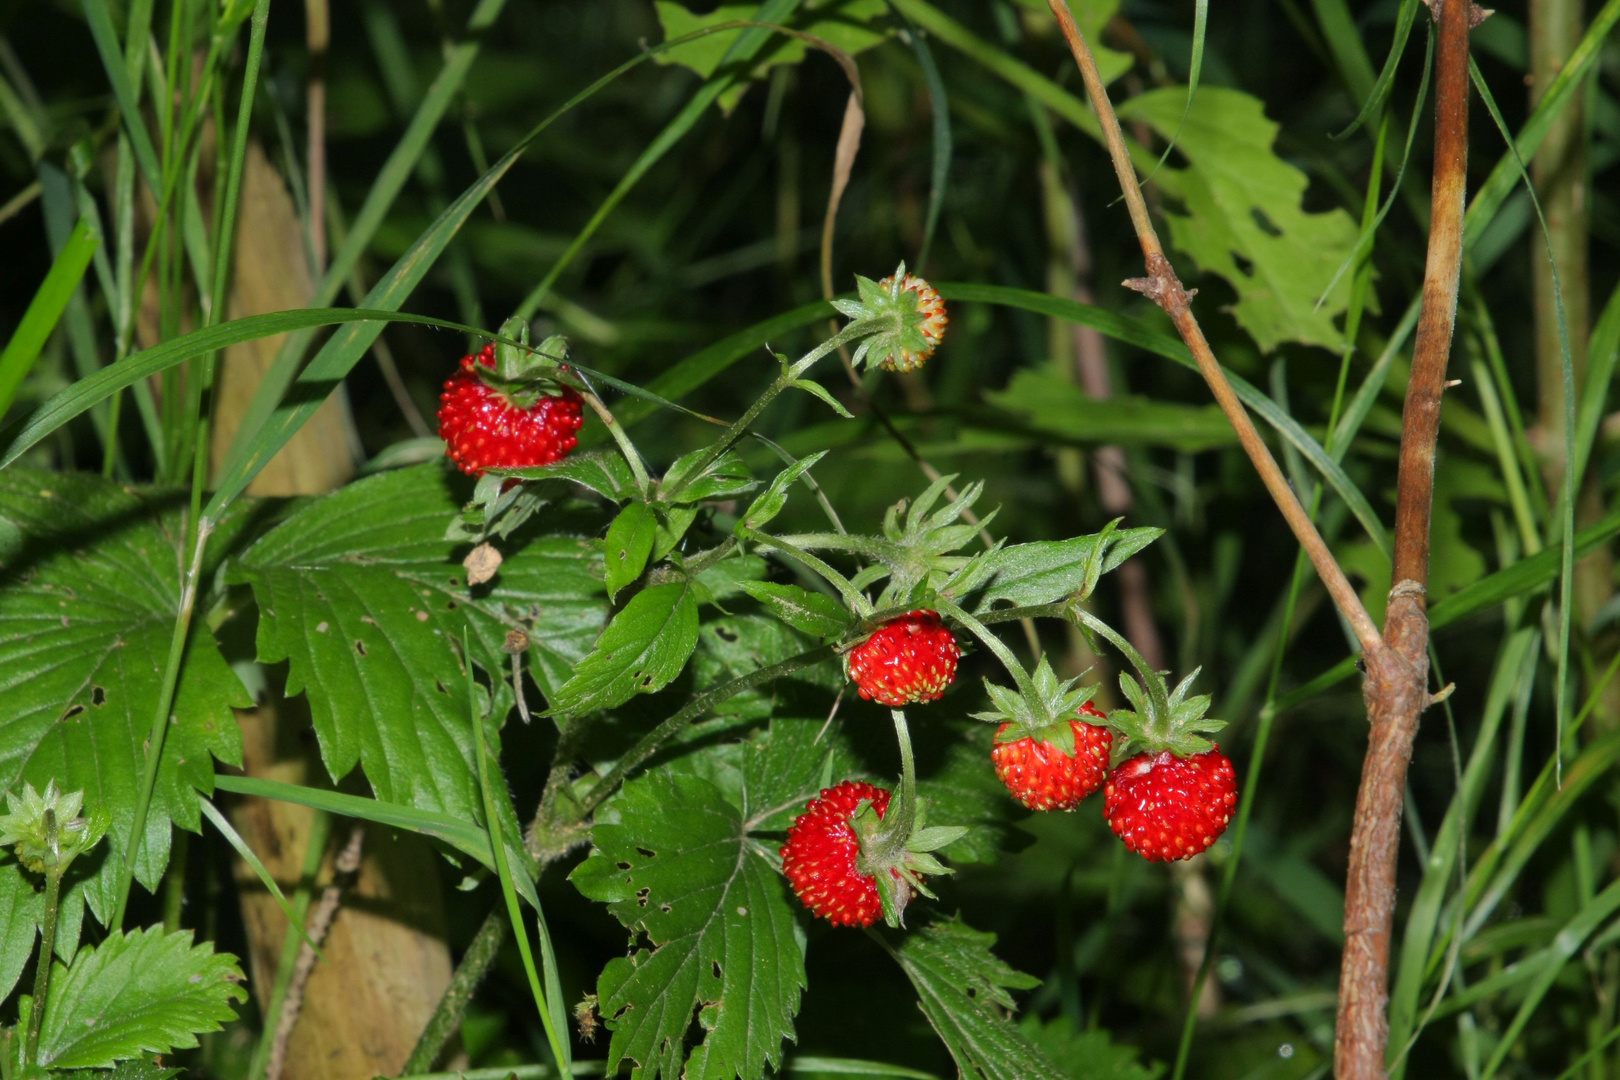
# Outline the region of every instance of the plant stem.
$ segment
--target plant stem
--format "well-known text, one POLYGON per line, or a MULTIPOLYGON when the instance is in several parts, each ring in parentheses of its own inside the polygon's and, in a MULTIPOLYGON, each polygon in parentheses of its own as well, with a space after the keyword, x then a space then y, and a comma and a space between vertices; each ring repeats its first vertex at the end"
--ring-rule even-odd
POLYGON ((876 332, 882 320, 871 319, 852 322, 836 335, 823 342, 781 373, 767 389, 686 474, 685 479, 663 494, 665 499, 671 501, 692 481, 703 475, 709 466, 748 432, 749 426, 777 396, 805 374, 814 364, 831 352, 843 345, 876 332))
POLYGON ((472 996, 492 966, 510 929, 508 920, 500 907, 492 907, 456 968, 450 983, 401 1071, 400 1076, 416 1075, 430 1070, 452 1035, 458 1031, 472 996))
POLYGON ((1190 307, 1191 295, 1183 288, 1156 235, 1120 127, 1090 50, 1064 0, 1048 0, 1073 54, 1100 122, 1146 262, 1150 277, 1127 281, 1125 285, 1148 296, 1170 316, 1242 445, 1293 533, 1306 551, 1333 600, 1351 626, 1364 651, 1376 649, 1381 641, 1377 628, 1246 413, 1209 346, 1190 307))
POLYGON ((24 1049, 24 1063, 29 1066, 34 1065, 45 1006, 47 1001, 60 902, 60 888, 63 870, 60 863, 58 826, 54 810, 47 808, 44 813, 47 847, 45 871, 46 881, 45 906, 29 1021, 24 1049))
POLYGON ((1386 1076, 1388 968, 1395 900, 1395 876, 1406 775, 1420 714, 1427 705, 1428 633, 1426 602, 1435 456, 1440 410, 1455 318, 1462 252, 1467 153, 1469 34, 1473 8, 1463 0, 1436 2, 1439 26, 1436 71, 1436 130, 1430 234, 1421 313, 1405 407, 1398 473, 1392 581, 1383 637, 1389 647, 1368 651, 1365 693, 1371 730, 1354 817, 1346 892, 1346 944, 1340 978, 1334 1072, 1342 1080, 1372 1080, 1386 1076))
POLYGON ((621 425, 598 395, 587 387, 581 393, 582 398, 598 416, 618 446, 632 473, 638 489, 644 497, 650 496, 651 480, 641 457, 621 425))
POLYGON ((977 619, 952 602, 941 597, 935 602, 938 610, 966 628, 988 648, 1002 663, 1014 680, 1020 691, 1032 706, 1040 699, 1027 672, 1008 648, 977 619))

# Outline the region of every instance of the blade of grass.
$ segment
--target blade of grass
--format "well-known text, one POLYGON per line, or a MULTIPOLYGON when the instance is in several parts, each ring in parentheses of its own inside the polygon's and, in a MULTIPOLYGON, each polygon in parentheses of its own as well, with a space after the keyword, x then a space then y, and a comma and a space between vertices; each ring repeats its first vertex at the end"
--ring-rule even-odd
POLYGON ((101 237, 88 220, 81 218, 33 297, 16 330, 0 355, 0 416, 4 415, 84 276, 101 237))
MULTIPOLYGON (((1376 119, 1392 87, 1395 75, 1419 7, 1418 0, 1403 0, 1397 16, 1394 37, 1383 68, 1364 99, 1360 112, 1350 125, 1333 137, 1341 140, 1346 138, 1362 125, 1376 119)), ((1360 40, 1359 31, 1352 29, 1353 38, 1360 40)))
MULTIPOLYGON (((1187 90, 1187 98, 1183 113, 1172 136, 1152 169, 1141 179, 1143 184, 1149 183, 1168 159, 1176 144, 1193 105, 1200 80, 1207 26, 1208 10, 1208 0, 1195 0, 1194 24, 1187 90)), ((1344 0, 1318 0, 1318 4, 1335 3, 1342 7, 1344 0)), ((1359 44, 1359 36, 1353 35, 1355 41, 1359 44)))
MULTIPOLYGON (((484 728, 484 718, 478 706, 478 698, 467 632, 463 629, 462 653, 466 666, 469 719, 473 729, 480 787, 483 801, 488 842, 492 851, 501 890, 530 989, 541 1018, 555 1066, 562 1076, 571 1076, 571 1049, 556 980, 554 959, 548 965, 548 979, 552 992, 549 1000, 537 974, 521 910, 514 887, 513 877, 501 836, 484 728)), ((539 921, 543 950, 550 958, 551 950, 542 914, 539 921)))
POLYGON ((301 935, 324 963, 326 959, 314 941, 310 939, 294 909, 266 867, 228 820, 209 800, 203 799, 198 801, 202 812, 261 881, 280 907, 290 926, 297 927, 301 935))
POLYGON ((946 194, 950 165, 953 153, 953 135, 947 93, 937 65, 924 36, 908 22, 908 41, 921 69, 929 95, 932 118, 932 150, 929 199, 925 217, 923 236, 915 264, 917 274, 926 274, 929 254, 946 194))

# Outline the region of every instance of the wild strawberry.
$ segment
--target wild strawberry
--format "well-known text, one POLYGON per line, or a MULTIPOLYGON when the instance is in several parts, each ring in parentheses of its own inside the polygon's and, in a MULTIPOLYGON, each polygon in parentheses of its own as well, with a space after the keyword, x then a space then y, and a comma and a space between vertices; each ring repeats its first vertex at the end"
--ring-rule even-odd
POLYGON ((445 384, 441 397, 439 433, 447 446, 447 454, 464 473, 476 476, 493 467, 521 467, 551 464, 565 457, 577 444, 576 436, 583 422, 580 396, 569 387, 547 388, 515 385, 497 389, 498 377, 479 373, 479 366, 493 373, 496 366, 496 347, 491 345, 461 361, 459 369, 445 384))
POLYGON ((855 351, 853 363, 880 367, 885 370, 908 372, 921 367, 940 344, 948 323, 945 305, 938 292, 925 280, 907 272, 902 262, 896 272, 878 282, 856 275, 858 300, 840 299, 831 301, 838 311, 858 323, 865 323, 872 328, 855 351))
POLYGON ((960 652, 953 634, 933 611, 917 610, 887 622, 849 653, 846 662, 848 674, 862 698, 893 707, 938 700, 954 679, 960 652))
POLYGON ((871 805, 880 820, 890 803, 890 792, 859 781, 845 781, 832 788, 823 790, 795 821, 780 852, 783 862, 783 871, 798 898, 815 914, 841 926, 869 926, 883 913, 876 877, 858 870, 856 865, 860 850, 853 819, 863 802, 871 805))
MULTIPOLYGON (((1017 800, 1031 810, 1070 810, 1102 785, 1106 775, 1113 734, 1105 727, 1070 719, 1057 738, 1050 741, 1022 733, 1024 728, 1009 721, 998 728, 992 758, 997 776, 1017 800)), ((1079 707, 1080 715, 1103 719, 1107 716, 1087 702, 1079 707)))
POLYGON ((1168 750, 1134 756, 1114 769, 1105 789, 1105 815, 1113 830, 1131 850, 1152 861, 1173 861, 1187 858, 1207 850, 1226 829, 1237 797, 1234 771, 1230 760, 1216 749, 1180 758, 1168 750))

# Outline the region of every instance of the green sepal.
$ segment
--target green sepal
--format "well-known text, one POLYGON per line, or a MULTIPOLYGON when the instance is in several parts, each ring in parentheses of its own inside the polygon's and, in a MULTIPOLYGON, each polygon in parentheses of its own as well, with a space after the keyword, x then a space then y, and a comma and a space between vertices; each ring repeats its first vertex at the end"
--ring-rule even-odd
POLYGON ((1091 701, 1097 692, 1098 686, 1077 686, 1078 677, 1059 682, 1047 658, 1042 656, 1031 677, 1032 696, 985 681, 985 685, 992 707, 989 711, 970 714, 974 719, 997 724, 1012 724, 1008 732, 997 737, 997 742, 1006 743, 1028 737, 1062 747, 1072 758, 1079 750, 1069 721, 1079 718, 1079 709, 1091 701))
POLYGON ((1109 713, 1107 724, 1117 733, 1111 757, 1111 767, 1132 756, 1168 750, 1180 758, 1210 751, 1216 744, 1202 736, 1219 732, 1227 723, 1206 715, 1212 700, 1210 695, 1188 696, 1193 682, 1200 672, 1199 667, 1170 691, 1161 673, 1144 671, 1141 680, 1123 672, 1119 680, 1122 692, 1131 706, 1109 713))

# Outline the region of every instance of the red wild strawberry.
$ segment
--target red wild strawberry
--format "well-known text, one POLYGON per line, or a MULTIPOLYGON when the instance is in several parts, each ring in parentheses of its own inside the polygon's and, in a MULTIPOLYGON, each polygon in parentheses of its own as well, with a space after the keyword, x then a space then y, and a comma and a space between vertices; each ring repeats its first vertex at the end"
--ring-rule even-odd
POLYGON ((445 383, 438 414, 440 436, 447 445, 447 454, 465 474, 477 476, 489 468, 549 465, 565 457, 577 444, 576 435, 583 422, 580 395, 565 386, 555 393, 527 390, 509 394, 490 385, 478 374, 475 364, 493 370, 495 366, 495 346, 490 345, 476 355, 464 357, 457 372, 445 383))
POLYGON ((1180 758, 1167 749, 1156 754, 1142 753, 1120 764, 1112 773, 1105 790, 1105 815, 1113 830, 1131 850, 1152 861, 1176 861, 1206 851, 1226 829, 1236 800, 1235 774, 1230 760, 1216 749, 1180 758))
MULTIPOLYGON (((1110 729, 1078 720, 1069 720, 1065 731, 1052 742, 1027 735, 1001 742, 1009 733, 1024 730, 1020 724, 1004 723, 998 728, 992 759, 998 777, 1018 801, 1031 810, 1071 810, 1103 784, 1113 739, 1110 729), (1072 730, 1073 744, 1065 736, 1072 730)), ((1079 715, 1103 719, 1107 716, 1087 702, 1078 708, 1079 715)))
POLYGON ((882 915, 882 904, 875 876, 858 871, 856 863, 860 850, 853 818, 863 801, 871 803, 880 819, 890 804, 890 792, 860 781, 846 781, 823 791, 807 805, 806 812, 796 819, 782 848, 783 871, 798 898, 815 914, 841 926, 869 926, 882 915))
POLYGON ((960 652, 953 635, 935 612, 919 609, 887 622, 849 653, 846 661, 848 674, 862 698, 893 707, 938 700, 954 680, 960 652))

